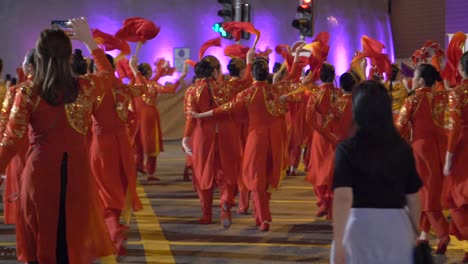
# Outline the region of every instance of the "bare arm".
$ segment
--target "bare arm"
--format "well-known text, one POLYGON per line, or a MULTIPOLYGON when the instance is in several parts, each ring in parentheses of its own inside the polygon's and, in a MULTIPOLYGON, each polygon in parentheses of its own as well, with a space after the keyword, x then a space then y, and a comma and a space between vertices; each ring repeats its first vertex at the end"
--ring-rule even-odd
POLYGON ((419 225, 419 223, 421 212, 421 204, 419 195, 416 191, 416 193, 408 194, 406 196, 407 206, 409 210, 410 219, 415 230, 416 232, 419 225))
POLYGON ((339 187, 334 190, 333 205, 333 236, 335 243, 342 243, 345 229, 349 214, 350 209, 352 205, 353 198, 352 187, 339 187))

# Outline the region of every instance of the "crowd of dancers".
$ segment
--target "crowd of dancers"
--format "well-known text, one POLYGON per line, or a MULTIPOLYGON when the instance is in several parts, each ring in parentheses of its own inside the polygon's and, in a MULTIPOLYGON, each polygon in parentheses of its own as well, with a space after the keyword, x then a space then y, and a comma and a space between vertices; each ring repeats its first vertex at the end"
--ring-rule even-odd
MULTIPOLYGON (((97 258, 112 264, 114 255, 124 256, 131 213, 143 209, 136 192, 138 170, 149 180, 159 180, 155 173, 158 154, 163 151, 161 127, 157 103, 158 93, 174 93, 182 86, 190 66, 194 68, 195 76, 192 84, 186 87, 184 101, 186 120, 182 149, 187 154, 185 179, 191 169, 193 185, 199 196, 202 215, 199 224, 211 224, 213 220, 212 208, 214 188, 220 189, 221 226, 228 229, 233 222, 232 209, 237 204, 239 214, 248 214, 251 199, 253 221, 260 231, 269 231, 272 220, 269 204, 272 194, 279 188, 284 177, 298 174, 299 163, 303 160, 307 176, 317 198, 317 216, 332 219, 333 181, 336 147, 359 129, 353 121, 353 93, 358 85, 368 79, 384 85, 392 99, 394 124, 400 134, 412 147, 417 170, 423 185, 419 191, 422 207, 419 242, 427 242, 432 229, 439 240, 436 254, 445 254, 452 235, 461 240, 468 240, 468 178, 465 157, 468 150, 468 53, 463 54, 462 47, 467 37, 461 32, 454 35, 445 53, 436 42, 428 41, 414 53, 412 66, 392 64, 381 43, 367 36, 362 37, 363 49, 355 54, 348 71, 340 76, 337 86, 335 67, 327 62, 329 34, 321 31, 311 43, 300 41, 292 45, 279 44, 274 50, 285 59, 271 74, 269 67, 269 56, 272 50, 258 51, 255 44, 251 48, 236 44, 226 46, 223 53, 231 58, 227 67, 229 74, 224 74, 217 57, 204 54, 207 49, 221 47, 221 39, 208 40, 201 48, 198 62, 187 60, 183 73, 176 83, 159 84, 159 78, 175 73, 164 59, 157 60, 154 75, 150 64, 138 62, 138 50, 127 60, 124 55, 130 55, 126 41, 142 42, 156 36, 160 31, 152 22, 139 18, 128 19, 121 30, 114 36, 95 30, 91 32, 85 19, 70 19, 70 27, 65 29, 47 29, 41 32, 35 47, 25 56, 22 68, 18 70, 18 85, 0 85, 3 104, 0 116, 0 172, 6 175, 4 197, 5 223, 16 225, 17 256, 19 261, 29 263, 90 263, 97 258), (79 51, 75 51, 71 65, 72 45, 71 38, 83 42, 92 56, 92 61, 86 61, 79 51), (103 52, 117 48, 123 52, 116 59, 103 52), (152 30, 153 36, 141 34, 141 27, 152 30), (448 222, 445 210, 451 215, 448 222), (123 84, 126 77, 131 82, 123 84)), ((226 27, 235 37, 244 30, 259 35, 259 31, 248 22, 233 22, 226 27)), ((462 260, 468 263, 468 252, 462 260)))

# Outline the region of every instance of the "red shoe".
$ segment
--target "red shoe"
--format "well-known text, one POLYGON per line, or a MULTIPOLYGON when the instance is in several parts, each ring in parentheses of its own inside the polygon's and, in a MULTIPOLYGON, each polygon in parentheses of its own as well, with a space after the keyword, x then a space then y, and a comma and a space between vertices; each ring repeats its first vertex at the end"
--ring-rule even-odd
POLYGON ((260 225, 259 229, 260 231, 264 231, 265 232, 269 231, 269 229, 270 227, 268 222, 264 222, 260 225))
POLYGON ((184 172, 183 181, 190 181, 190 175, 189 171, 190 169, 189 167, 185 167, 184 172))
POLYGON ((255 218, 255 223, 257 227, 261 225, 261 223, 259 219, 260 218, 255 218))
POLYGON ((328 215, 328 210, 323 206, 321 206, 319 210, 316 214, 316 217, 319 218, 323 217, 328 215))
POLYGON ((465 255, 463 259, 462 258, 462 263, 468 263, 468 252, 465 252, 465 255))
POLYGON ((147 181, 160 181, 160 179, 158 177, 154 176, 148 176, 147 179, 147 181))
POLYGON ((221 222, 224 228, 226 228, 226 229, 230 227, 232 223, 231 208, 230 206, 225 203, 224 202, 221 206, 221 222))
POLYGON ((248 213, 248 209, 240 208, 237 210, 237 214, 247 215, 248 213))
POLYGON ((435 254, 440 255, 445 255, 447 248, 450 242, 450 236, 446 236, 440 239, 435 254))
POLYGON ((213 217, 209 216, 204 215, 203 217, 199 219, 198 223, 201 224, 205 224, 203 225, 210 224, 212 223, 212 218, 213 217))

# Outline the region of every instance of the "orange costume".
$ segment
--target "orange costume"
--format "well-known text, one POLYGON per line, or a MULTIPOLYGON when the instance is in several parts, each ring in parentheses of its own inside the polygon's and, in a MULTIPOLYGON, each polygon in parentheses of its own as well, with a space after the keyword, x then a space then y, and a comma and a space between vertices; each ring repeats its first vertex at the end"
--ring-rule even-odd
MULTIPOLYGON (((221 219, 224 220, 230 218, 230 209, 234 203, 234 199, 240 168, 240 163, 241 159, 240 155, 241 143, 237 132, 236 125, 232 119, 227 120, 201 119, 196 119, 190 118, 186 127, 184 137, 190 137, 193 145, 193 168, 194 170, 193 181, 199 195, 203 213, 203 217, 200 221, 201 224, 211 223, 212 215, 212 211, 213 193, 214 187, 219 186, 220 190, 220 205, 222 209, 221 219)), ((217 82, 211 78, 207 78, 197 82, 189 99, 188 105, 188 109, 193 112, 205 112, 224 104, 232 98, 230 92, 226 89, 224 84, 217 82)))
MULTIPOLYGON (((30 147, 22 176, 20 201, 21 205, 16 227, 17 241, 17 254, 19 262, 57 263, 56 253, 61 251, 60 257, 66 258, 69 263, 92 263, 96 257, 113 255, 113 247, 105 228, 94 179, 89 168, 86 137, 95 100, 104 93, 106 88, 110 88, 113 76, 113 72, 103 72, 98 74, 78 78, 79 92, 77 99, 72 103, 57 106, 53 106, 42 100, 39 91, 31 85, 22 86, 16 94, 9 121, 0 145, 0 171, 4 171, 7 165, 18 149, 18 143, 25 135, 28 125, 30 125, 29 139, 30 147)), ((97 49, 92 52, 99 70, 111 67, 102 50, 97 49)), ((66 261, 59 258, 58 263, 66 261)))
POLYGON ((451 128, 449 136, 447 151, 453 153, 453 158, 451 172, 450 176, 447 178, 449 183, 450 189, 448 200, 452 218, 450 230, 452 234, 456 236, 460 240, 468 240, 468 165, 465 160, 468 155, 468 80, 464 80, 462 85, 456 88, 451 92, 449 102, 451 128))
MULTIPOLYGON (((29 142, 27 137, 23 137, 18 143, 17 151, 15 155, 11 160, 6 169, 6 175, 4 199, 4 220, 5 224, 15 224, 18 212, 19 200, 18 200, 20 191, 21 175, 23 169, 26 161, 26 156, 29 146, 29 142)), ((31 85, 31 81, 29 80, 25 82, 9 88, 5 97, 0 115, 0 135, 3 135, 4 132, 9 119, 9 114, 13 106, 17 90, 22 86, 31 85)))
POLYGON ((112 239, 116 246, 119 255, 125 255, 125 251, 122 245, 125 239, 125 231, 129 228, 118 223, 121 213, 123 209, 138 211, 142 209, 136 190, 136 166, 127 129, 128 113, 129 104, 133 98, 142 94, 147 90, 145 85, 136 86, 130 85, 131 86, 124 85, 119 79, 114 78, 111 90, 101 97, 97 106, 93 114, 93 128, 92 139, 90 149, 91 167, 93 174, 96 178, 98 186, 98 192, 104 207, 104 214, 107 226, 112 239))
POLYGON ((215 109, 214 116, 222 116, 231 113, 243 113, 248 115, 250 123, 248 136, 244 151, 242 175, 245 185, 252 193, 254 212, 254 216, 258 225, 272 220, 269 205, 271 190, 279 186, 282 170, 283 153, 285 149, 285 138, 283 126, 284 115, 285 113, 284 105, 279 102, 279 98, 280 92, 266 82, 254 82, 251 87, 239 93, 233 101, 215 109))
POLYGON ((422 202, 422 212, 420 224, 422 231, 429 233, 431 225, 439 239, 447 236, 449 232, 448 224, 442 212, 441 196, 444 184, 443 167, 443 155, 441 151, 445 141, 445 137, 443 120, 445 100, 430 88, 418 88, 413 96, 408 97, 400 111, 398 120, 396 125, 399 132, 402 136, 409 135, 410 123, 412 127, 412 137, 411 142, 418 172, 424 185, 420 190, 420 194, 422 202))
MULTIPOLYGON (((332 181, 333 155, 333 145, 326 137, 314 129, 312 138, 311 151, 308 172, 306 179, 308 181, 314 186, 314 191, 318 199, 317 205, 318 205, 320 209, 319 214, 326 214, 331 204, 331 185, 332 181)), ((313 91, 309 100, 307 107, 307 114, 306 116, 309 124, 325 124, 324 120, 336 99, 338 91, 335 88, 332 83, 324 83, 317 88, 317 90, 313 91)))
POLYGON ((137 74, 136 81, 139 84, 146 84, 148 87, 147 91, 142 96, 135 99, 135 115, 136 113, 138 127, 136 132, 134 141, 137 154, 137 164, 141 164, 144 163, 144 171, 148 174, 153 175, 156 170, 157 157, 160 152, 164 151, 162 139, 161 124, 159 111, 157 105, 158 93, 174 93, 177 89, 179 85, 179 80, 176 84, 169 86, 163 86, 155 81, 149 81, 140 74, 137 74), (146 163, 142 162, 146 156, 146 163))

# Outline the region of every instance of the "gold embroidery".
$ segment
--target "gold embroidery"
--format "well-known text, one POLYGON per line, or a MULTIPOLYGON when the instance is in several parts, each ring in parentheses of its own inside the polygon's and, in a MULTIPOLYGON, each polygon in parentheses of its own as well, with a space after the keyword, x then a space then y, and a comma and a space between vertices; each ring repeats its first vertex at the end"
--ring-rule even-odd
POLYGON ((126 123, 128 119, 128 111, 132 97, 129 93, 130 91, 123 85, 120 85, 113 87, 112 92, 114 99, 115 105, 115 109, 118 116, 121 120, 122 121, 126 123))
POLYGON ((279 100, 279 96, 274 94, 272 87, 267 86, 263 86, 265 87, 262 87, 264 96, 264 99, 265 105, 268 111, 271 115, 276 116, 284 115, 286 112, 286 107, 285 103, 279 100))
POLYGON ((142 99, 146 104, 150 106, 157 107, 158 90, 158 86, 159 84, 153 82, 153 83, 147 85, 147 91, 142 95, 142 99))
POLYGON ((19 95, 19 105, 12 105, 10 114, 8 122, 12 124, 7 126, 3 134, 3 136, 0 142, 0 146, 4 147, 14 145, 19 139, 23 138, 26 133, 29 124, 28 119, 29 115, 39 99, 39 96, 33 94, 32 89, 32 82, 26 82, 21 86, 16 94, 15 98, 19 95))
POLYGON ((96 98, 93 92, 96 88, 95 83, 92 79, 84 77, 90 82, 90 86, 81 88, 77 98, 73 103, 65 104, 65 108, 67 116, 67 120, 72 128, 79 133, 86 135, 88 131, 90 123, 90 119, 93 109, 96 98))

